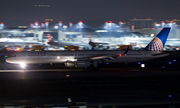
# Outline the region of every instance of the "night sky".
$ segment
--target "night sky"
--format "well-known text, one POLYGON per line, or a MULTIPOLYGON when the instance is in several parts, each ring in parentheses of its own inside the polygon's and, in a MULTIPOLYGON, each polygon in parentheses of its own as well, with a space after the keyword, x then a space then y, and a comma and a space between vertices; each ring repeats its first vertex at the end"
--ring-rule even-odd
POLYGON ((0 3, 0 22, 4 22, 6 26, 10 26, 27 25, 36 21, 40 22, 45 22, 45 19, 53 19, 53 22, 50 22, 50 24, 57 23, 61 20, 64 24, 68 25, 68 22, 71 22, 76 23, 81 20, 86 24, 91 26, 95 26, 104 24, 105 21, 110 21, 110 20, 116 23, 120 21, 129 21, 129 19, 136 18, 151 18, 155 20, 155 21, 159 21, 167 19, 171 20, 172 19, 179 19, 180 17, 180 0, 1 0, 0 3), (48 5, 51 7, 39 7, 35 5, 48 5))

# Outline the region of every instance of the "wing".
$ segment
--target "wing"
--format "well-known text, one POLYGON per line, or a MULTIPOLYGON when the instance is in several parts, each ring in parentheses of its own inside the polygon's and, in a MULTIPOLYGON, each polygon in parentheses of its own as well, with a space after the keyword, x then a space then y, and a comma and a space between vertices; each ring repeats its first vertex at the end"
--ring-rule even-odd
POLYGON ((111 55, 105 55, 107 56, 101 55, 92 56, 88 57, 80 58, 77 59, 84 60, 89 60, 92 61, 90 60, 95 61, 93 60, 99 61, 97 60, 105 62, 107 61, 114 60, 118 57, 126 56, 127 52, 128 54, 129 47, 128 47, 123 54, 121 54, 115 55, 117 54, 111 55))

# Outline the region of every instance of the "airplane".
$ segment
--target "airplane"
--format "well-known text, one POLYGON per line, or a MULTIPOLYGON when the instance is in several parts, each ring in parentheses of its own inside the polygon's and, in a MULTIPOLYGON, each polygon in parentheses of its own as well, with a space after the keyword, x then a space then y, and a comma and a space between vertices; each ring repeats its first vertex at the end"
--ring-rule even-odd
POLYGON ((46 43, 53 46, 63 47, 66 46, 83 46, 85 50, 86 49, 91 49, 89 48, 90 46, 89 45, 82 42, 69 42, 61 41, 55 42, 51 36, 49 35, 51 34, 47 34, 47 37, 49 42, 46 43))
POLYGON ((105 47, 109 46, 109 43, 107 42, 92 42, 90 33, 88 36, 89 40, 89 45, 91 45, 93 47, 100 47, 107 46, 105 47))
POLYGON ((10 48, 8 47, 14 47, 18 45, 22 47, 24 47, 28 44, 39 45, 43 45, 43 43, 41 42, 27 42, 21 39, 13 39, 7 38, 3 38, 1 39, 0 40, 0 49, 4 49, 2 48, 6 47, 10 48))
POLYGON ((65 46, 84 46, 86 50, 87 49, 93 49, 89 47, 94 47, 92 48, 96 47, 100 48, 98 47, 102 47, 106 46, 106 47, 110 44, 106 42, 93 42, 91 41, 91 37, 92 36, 88 35, 89 39, 89 42, 88 43, 84 42, 69 42, 61 41, 55 42, 51 36, 49 35, 51 34, 47 34, 48 40, 49 40, 48 44, 54 46, 64 47, 65 46))
POLYGON ((11 52, 7 52, 8 57, 6 60, 7 63, 19 64, 23 66, 26 64, 46 63, 64 63, 66 67, 97 67, 98 62, 99 63, 121 63, 138 62, 145 61, 167 56, 170 54, 162 52, 164 46, 171 28, 165 27, 167 28, 163 28, 160 32, 144 49, 145 50, 129 50, 129 48, 126 49, 126 51, 122 50, 87 50, 67 51, 55 51, 57 52, 51 51, 31 51, 11 52))

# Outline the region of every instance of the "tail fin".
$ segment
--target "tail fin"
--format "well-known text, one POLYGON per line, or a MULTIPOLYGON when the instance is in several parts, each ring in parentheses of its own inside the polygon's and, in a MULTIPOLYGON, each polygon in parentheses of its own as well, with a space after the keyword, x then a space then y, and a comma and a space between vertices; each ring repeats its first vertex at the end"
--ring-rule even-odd
POLYGON ((53 42, 52 38, 51 38, 50 34, 47 34, 47 39, 48 37, 49 42, 53 42))
POLYGON ((88 34, 89 42, 91 42, 91 36, 92 35, 88 34))
POLYGON ((166 41, 171 28, 167 27, 165 28, 163 28, 157 36, 147 45, 145 49, 151 51, 162 51, 164 47, 166 41))

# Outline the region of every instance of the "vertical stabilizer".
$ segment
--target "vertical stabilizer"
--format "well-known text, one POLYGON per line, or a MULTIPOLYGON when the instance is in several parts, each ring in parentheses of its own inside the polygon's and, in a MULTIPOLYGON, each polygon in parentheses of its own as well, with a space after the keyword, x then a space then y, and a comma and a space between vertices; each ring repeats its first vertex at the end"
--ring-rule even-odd
POLYGON ((167 27, 165 28, 163 28, 157 36, 147 45, 145 49, 151 51, 162 51, 166 42, 168 36, 171 28, 167 27))
POLYGON ((91 36, 92 35, 88 34, 89 42, 91 42, 91 36))
POLYGON ((48 41, 51 42, 53 41, 50 35, 51 34, 47 34, 48 41))

